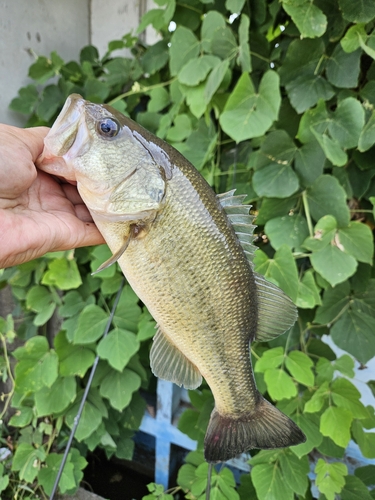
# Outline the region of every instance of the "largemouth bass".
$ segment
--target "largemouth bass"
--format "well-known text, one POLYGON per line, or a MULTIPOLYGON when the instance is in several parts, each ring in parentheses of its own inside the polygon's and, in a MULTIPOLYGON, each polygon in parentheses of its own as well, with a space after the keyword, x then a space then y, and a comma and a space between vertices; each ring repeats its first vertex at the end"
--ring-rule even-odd
POLYGON ((225 461, 252 448, 269 449, 294 445, 305 441, 305 436, 295 423, 272 405, 257 391, 250 359, 250 345, 252 341, 265 341, 276 337, 293 325, 296 319, 296 308, 290 299, 278 288, 253 271, 253 225, 248 206, 242 204, 244 197, 234 195, 233 191, 217 196, 196 169, 175 149, 111 107, 90 103, 78 95, 71 95, 45 139, 45 148, 38 165, 42 170, 77 182, 77 187, 95 222, 113 253, 113 257, 100 268, 117 261, 130 285, 145 304, 158 324, 150 355, 151 369, 155 375, 190 389, 198 388, 204 376, 216 400, 204 441, 206 461, 212 462, 225 461))

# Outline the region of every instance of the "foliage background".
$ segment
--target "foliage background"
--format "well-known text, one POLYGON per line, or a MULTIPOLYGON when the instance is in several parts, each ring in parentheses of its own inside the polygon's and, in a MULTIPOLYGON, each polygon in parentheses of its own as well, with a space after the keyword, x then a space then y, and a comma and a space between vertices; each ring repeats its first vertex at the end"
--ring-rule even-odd
MULTIPOLYGON (((234 188, 247 194, 258 224, 255 269, 280 286, 299 306, 299 321, 287 334, 272 342, 252 346, 258 388, 301 426, 307 436, 307 443, 285 450, 263 451, 253 454, 251 475, 243 476, 236 491, 232 473, 226 468, 214 474, 213 487, 217 499, 294 499, 374 498, 375 465, 349 470, 344 460, 345 449, 352 438, 365 458, 375 458, 374 408, 364 406, 352 381, 355 361, 363 367, 375 356, 375 278, 373 269, 375 180, 375 6, 374 1, 324 0, 267 0, 188 1, 157 0, 158 7, 144 15, 138 33, 152 23, 162 36, 155 45, 145 46, 133 34, 112 42, 102 58, 93 46, 82 48, 79 62, 64 62, 55 51, 48 57, 40 55, 28 72, 35 83, 21 89, 10 108, 29 116, 28 125, 51 124, 70 93, 77 92, 93 102, 108 102, 172 144, 189 159, 218 193, 234 188), (326 334, 347 353, 338 358, 321 337, 326 334), (117 56, 116 49, 130 48, 132 57, 117 56), (315 488, 311 494, 308 471, 315 472, 315 488)), ((11 435, 13 456, 0 463, 0 490, 5 498, 29 498, 49 494, 96 351, 101 359, 69 460, 60 483, 60 491, 74 492, 82 476, 87 451, 102 447, 109 457, 131 458, 134 432, 139 426, 145 408, 138 389, 151 389, 155 385, 148 366, 148 350, 155 327, 149 313, 126 284, 108 338, 100 340, 113 298, 122 280, 120 271, 115 265, 92 278, 89 273, 109 256, 106 246, 50 255, 15 268, 0 271, 1 285, 11 285, 16 305, 13 315, 0 319, 3 380, 9 379, 11 390, 4 398, 6 411, 10 405, 17 413, 3 423, 2 441, 11 435), (62 323, 56 336, 51 330, 51 321, 62 323), (27 342, 14 350, 20 339, 27 342)), ((204 388, 189 392, 193 406, 181 418, 179 427, 201 444, 213 402, 210 390, 204 388)), ((189 455, 173 492, 190 499, 203 498, 207 468, 199 451, 189 455)), ((149 498, 172 498, 156 485, 151 485, 149 498)))

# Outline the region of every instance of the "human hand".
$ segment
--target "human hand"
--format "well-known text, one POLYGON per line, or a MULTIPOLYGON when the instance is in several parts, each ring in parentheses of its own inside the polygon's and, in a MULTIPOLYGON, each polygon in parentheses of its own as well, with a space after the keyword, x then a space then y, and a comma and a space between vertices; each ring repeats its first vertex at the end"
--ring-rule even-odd
POLYGON ((16 265, 40 257, 47 252, 63 250, 104 243, 103 238, 96 227, 75 186, 57 181, 49 175, 37 169, 34 163, 43 150, 43 140, 48 131, 47 127, 39 127, 24 129, 0 124, 0 268, 16 265))

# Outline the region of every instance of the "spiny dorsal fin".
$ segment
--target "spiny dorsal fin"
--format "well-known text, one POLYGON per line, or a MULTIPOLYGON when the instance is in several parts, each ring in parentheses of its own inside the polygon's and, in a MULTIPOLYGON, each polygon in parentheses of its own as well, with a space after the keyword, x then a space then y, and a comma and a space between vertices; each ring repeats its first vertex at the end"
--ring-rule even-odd
POLYGON ((231 191, 217 195, 217 196, 229 219, 235 231, 240 243, 251 266, 253 267, 253 263, 254 253, 257 248, 253 243, 255 237, 252 233, 257 226, 253 224, 254 216, 250 215, 249 212, 251 208, 251 205, 242 204, 247 195, 234 195, 235 190, 231 190, 231 191))
MULTIPOLYGON (((259 309, 257 334, 254 340, 262 342, 270 340, 282 334, 291 327, 295 323, 297 316, 297 311, 295 306, 289 297, 278 287, 267 280, 260 274, 254 273, 257 290, 258 305, 259 309)), ((255 238, 253 232, 256 226, 253 223, 254 217, 248 213, 252 205, 241 205, 247 195, 240 195, 234 196, 235 189, 217 196, 232 224, 241 245, 250 264, 253 269, 253 264, 254 252, 258 249, 253 243, 255 238)))
POLYGON ((159 378, 173 382, 179 386, 183 386, 187 389, 196 389, 202 382, 202 377, 197 367, 192 363, 186 357, 166 336, 159 327, 154 337, 150 355, 150 364, 153 374, 159 378))

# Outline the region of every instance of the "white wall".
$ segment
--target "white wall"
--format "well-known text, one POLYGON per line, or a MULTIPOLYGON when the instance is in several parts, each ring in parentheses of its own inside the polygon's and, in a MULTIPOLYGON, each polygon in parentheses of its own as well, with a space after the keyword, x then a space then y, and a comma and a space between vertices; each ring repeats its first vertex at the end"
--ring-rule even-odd
POLYGON ((89 0, 0 0, 0 122, 17 125, 22 125, 25 121, 22 115, 8 110, 9 103, 16 96, 20 87, 27 85, 30 81, 27 76, 28 68, 34 60, 33 54, 50 56, 51 51, 55 50, 65 59, 76 59, 80 48, 88 43, 90 34, 89 13, 89 0))
MULTIPOLYGON (((65 60, 77 59, 81 48, 90 43, 97 47, 101 55, 106 52, 108 41, 121 38, 126 33, 136 30, 141 16, 148 8, 152 8, 152 0, 112 0, 108 2, 101 0, 0 0, 0 122, 22 126, 25 122, 24 116, 7 109, 12 99, 17 96, 19 88, 31 82, 27 75, 28 69, 34 60, 33 54, 49 56, 54 49, 65 60)), ((155 35, 149 29, 146 35, 147 43, 154 43, 155 35)))

